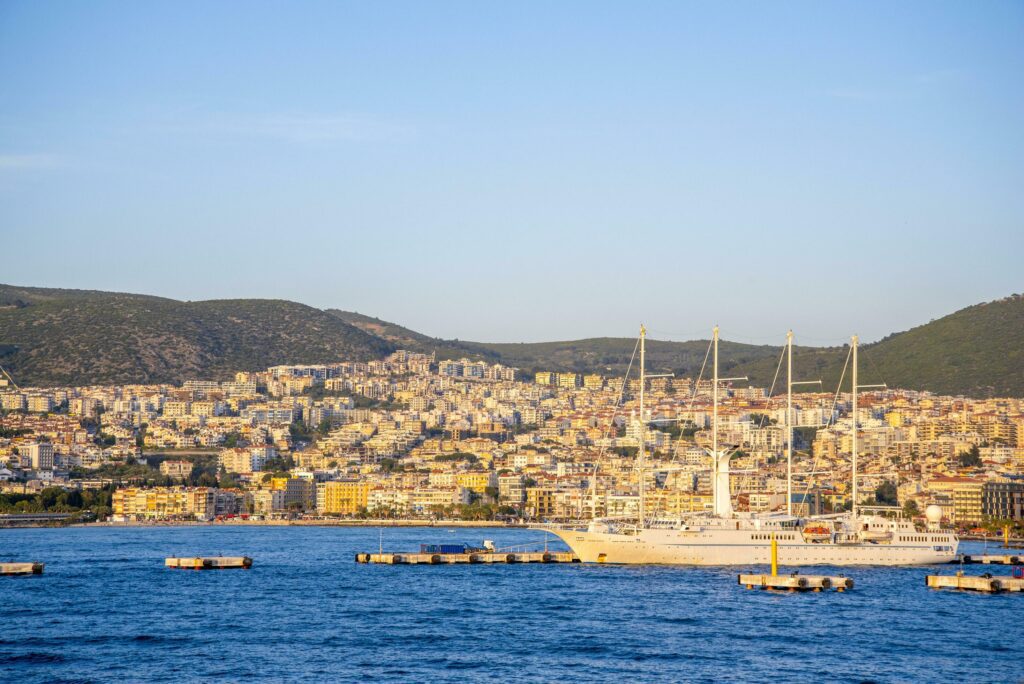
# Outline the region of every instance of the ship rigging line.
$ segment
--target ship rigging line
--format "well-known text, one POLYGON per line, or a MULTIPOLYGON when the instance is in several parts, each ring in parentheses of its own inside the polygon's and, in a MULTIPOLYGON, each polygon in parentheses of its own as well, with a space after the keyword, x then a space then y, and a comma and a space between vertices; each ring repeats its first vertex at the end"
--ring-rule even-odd
MULTIPOLYGON (((690 396, 684 405, 684 410, 689 410, 692 406, 699 391, 700 383, 706 370, 707 364, 713 348, 714 340, 710 339, 701 368, 697 378, 693 384, 693 389, 690 396)), ((678 448, 672 448, 673 453, 669 464, 674 464, 678 463, 678 448)), ((677 444, 683 443, 683 437, 681 433, 677 439, 677 444)), ((674 422, 681 422, 682 419, 677 417, 674 422)), ((642 470, 638 476, 643 477, 642 470)), ((678 488, 678 479, 675 486, 678 488)))
POLYGON ((693 390, 691 396, 686 405, 687 409, 691 406, 697 395, 700 382, 706 369, 707 363, 711 353, 713 344, 713 341, 709 341, 709 343, 702 365, 700 372, 697 379, 694 384, 693 390))
MULTIPOLYGON (((828 420, 823 427, 827 429, 832 422, 839 396, 845 376, 852 354, 852 346, 851 346, 840 377, 834 397, 828 420)), ((802 506, 805 504, 809 491, 813 477, 809 477, 805 485, 800 504, 802 506)), ((813 474, 817 467, 817 456, 814 457, 810 471, 813 474)), ((854 416, 854 430, 856 430, 856 416, 854 416)), ((856 431, 853 438, 856 439, 856 431)))
MULTIPOLYGON (((694 384, 692 393, 684 406, 684 410, 690 408, 698 393, 700 382, 706 369, 707 363, 713 347, 713 340, 709 342, 700 372, 694 384)), ((770 403, 771 399, 774 394, 774 389, 777 383, 783 361, 785 357, 786 348, 783 346, 770 389, 766 398, 766 410, 770 403)), ((763 428, 767 414, 762 414, 761 418, 759 422, 758 429, 763 428)), ((677 463, 678 451, 673 455, 672 462, 677 463)), ((682 440, 681 434, 678 440, 682 440)))
MULTIPOLYGON (((780 357, 780 361, 776 371, 775 378, 773 381, 768 397, 766 399, 766 410, 772 394, 774 391, 774 387, 781 367, 782 357, 780 357)), ((742 442, 726 449, 729 452, 730 458, 741 450, 742 442)), ((766 414, 764 414, 759 425, 759 429, 763 426, 763 422, 766 414)), ((783 348, 783 356, 785 353, 785 348, 783 348)))
MULTIPOLYGON (((767 412, 770 408, 771 399, 774 393, 774 389, 780 373, 782 364, 786 353, 786 346, 783 346, 772 383, 765 401, 765 413, 762 413, 758 426, 758 430, 763 429, 764 423, 768 416, 767 412)), ((792 439, 791 435, 787 429, 787 439, 792 439)), ((791 416, 787 416, 787 424, 791 420, 791 416)), ((756 460, 755 467, 756 469, 756 460)))
MULTIPOLYGON (((621 384, 619 393, 613 408, 611 419, 608 428, 605 433, 605 443, 598 452, 599 457, 594 465, 594 471, 591 480, 591 496, 593 504, 593 499, 596 495, 596 488, 597 472, 599 467, 600 459, 604 454, 606 450, 607 440, 610 436, 617 410, 622 403, 630 372, 635 359, 640 342, 640 338, 638 337, 628 365, 621 384)), ((581 499, 580 512, 580 517, 583 518, 583 504, 581 499)), ((596 505, 594 505, 593 516, 591 517, 596 517, 596 505)))
MULTIPOLYGON (((684 410, 690 409, 698 393, 698 389, 704 373, 712 350, 713 340, 710 340, 699 374, 693 385, 693 389, 691 394, 684 406, 684 410)), ((673 455, 670 463, 677 463, 678 450, 673 448, 673 455)), ((677 439, 679 443, 684 440, 681 433, 677 439)), ((678 418, 674 421, 679 422, 682 420, 678 418)))
POLYGON ((16 391, 20 391, 21 389, 14 380, 12 376, 7 372, 7 370, 0 366, 0 370, 3 374, 9 380, 11 385, 13 386, 16 391))
MULTIPOLYGON (((766 410, 768 409, 781 368, 786 352, 786 347, 783 346, 773 381, 766 399, 765 406, 766 410)), ((767 413, 761 415, 761 419, 757 428, 761 430, 764 426, 764 422, 767 417, 767 413)))

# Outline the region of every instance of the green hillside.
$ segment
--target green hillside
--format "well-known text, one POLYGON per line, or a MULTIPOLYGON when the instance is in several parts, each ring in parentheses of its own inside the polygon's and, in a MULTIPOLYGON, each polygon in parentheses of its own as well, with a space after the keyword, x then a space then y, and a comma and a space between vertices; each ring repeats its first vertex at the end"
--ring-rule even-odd
POLYGON ((318 309, 292 302, 273 300, 222 300, 189 302, 132 294, 19 287, 0 285, 0 363, 23 385, 68 385, 98 383, 178 382, 191 378, 227 378, 237 370, 259 370, 280 363, 311 363, 380 357, 395 349, 392 345, 318 309))
MULTIPOLYGON (((875 343, 860 346, 860 383, 865 384, 885 383, 892 387, 927 390, 942 394, 963 394, 976 397, 999 396, 1024 396, 1024 296, 1015 295, 996 301, 975 305, 907 331, 893 334, 875 343)), ((848 347, 840 348, 804 350, 794 354, 794 374, 804 379, 822 379, 827 389, 834 390, 848 353, 848 347)), ((740 365, 735 369, 754 378, 770 378, 775 366, 762 361, 740 365)))
MULTIPOLYGON (((30 288, 0 285, 0 361, 23 385, 160 382, 179 382, 187 378, 227 377, 235 370, 259 370, 279 363, 316 363, 350 359, 378 358, 398 348, 436 354, 440 359, 466 357, 518 367, 525 373, 548 370, 621 375, 627 367, 636 342, 633 338, 602 338, 546 343, 480 343, 432 338, 396 324, 361 314, 331 309, 323 311, 294 302, 250 299, 185 302, 151 296, 91 291, 30 288)), ((929 323, 861 347, 861 381, 948 394, 1024 396, 1024 296, 1016 295, 998 301, 973 306, 929 323)), ((751 385, 770 385, 782 347, 721 342, 719 367, 724 375, 749 376, 751 385)), ((708 341, 671 342, 648 340, 648 371, 696 376, 707 352, 708 341)), ((834 391, 849 347, 822 348, 796 347, 793 366, 799 379, 822 379, 825 390, 834 391)))
MULTIPOLYGON (((978 396, 1024 396, 1024 296, 1016 295, 997 301, 976 305, 907 331, 893 334, 873 344, 860 345, 860 376, 862 384, 886 383, 891 387, 927 390, 943 394, 978 396)), ((560 342, 534 343, 498 343, 448 342, 422 336, 400 326, 375 319, 359 320, 344 312, 336 312, 365 330, 399 344, 417 345, 418 350, 429 352, 435 349, 442 358, 460 354, 518 367, 526 373, 545 370, 622 374, 628 365, 636 340, 625 338, 599 338, 560 342)), ((782 349, 778 346, 758 346, 721 341, 720 346, 720 370, 724 376, 749 376, 751 385, 768 386, 772 382, 782 349)), ((708 341, 669 342, 649 340, 647 346, 649 372, 674 372, 679 375, 697 375, 707 350, 708 341)), ((821 379, 825 390, 834 392, 850 347, 819 348, 798 346, 794 348, 794 376, 801 380, 821 379)))
POLYGON ((1015 295, 1001 300, 972 306, 908 331, 892 335, 865 350, 869 368, 878 373, 885 382, 898 387, 918 387, 945 394, 960 393, 976 396, 1024 396, 1024 295, 1015 295))
MULTIPOLYGON (((620 375, 626 371, 636 346, 636 338, 593 338, 575 341, 523 344, 480 344, 479 346, 498 354, 504 363, 529 370, 549 370, 587 372, 620 375)), ((709 341, 668 342, 648 339, 646 346, 646 360, 648 373, 674 373, 678 375, 694 375, 699 372, 708 350, 709 341)), ((758 346, 726 342, 720 342, 720 368, 724 372, 737 365, 776 355, 778 350, 768 346, 758 346)), ((633 370, 637 370, 638 358, 634 362, 633 370)))
MULTIPOLYGON (((570 341, 535 343, 482 343, 431 338, 396 324, 356 313, 330 309, 331 313, 371 334, 377 335, 396 346, 425 353, 436 353, 439 359, 465 357, 499 363, 520 368, 525 374, 539 370, 572 371, 584 373, 623 374, 628 366, 636 344, 635 338, 594 338, 570 341)), ((674 372, 680 374, 698 372, 708 348, 708 341, 669 342, 649 340, 646 346, 649 372, 674 372)), ((778 348, 722 342, 720 347, 722 369, 778 354, 778 348)))
POLYGON ((438 359, 456 359, 464 357, 487 360, 493 363, 499 361, 500 356, 482 345, 454 340, 448 340, 433 338, 397 324, 354 312, 348 312, 336 309, 327 309, 326 312, 370 334, 382 339, 398 348, 429 354, 434 353, 438 359))

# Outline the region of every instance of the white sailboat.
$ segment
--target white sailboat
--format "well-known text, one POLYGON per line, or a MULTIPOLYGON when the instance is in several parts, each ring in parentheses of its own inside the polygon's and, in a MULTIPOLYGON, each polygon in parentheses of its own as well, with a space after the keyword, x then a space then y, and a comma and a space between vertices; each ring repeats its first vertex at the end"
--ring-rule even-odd
POLYGON ((921 530, 902 516, 891 518, 872 512, 858 504, 858 390, 869 386, 858 386, 857 370, 858 336, 852 337, 852 510, 847 513, 803 518, 792 514, 792 388, 795 383, 792 378, 792 333, 787 334, 787 513, 761 514, 734 512, 731 504, 729 450, 719 448, 718 397, 720 383, 739 378, 718 378, 718 326, 713 329, 712 438, 711 442, 713 512, 647 519, 645 494, 646 422, 644 411, 645 380, 645 328, 640 330, 640 444, 638 452, 639 484, 639 514, 635 523, 611 519, 594 519, 584 528, 576 526, 545 526, 570 546, 583 562, 627 564, 742 565, 770 563, 772 538, 777 540, 780 561, 785 565, 877 565, 892 566, 933 564, 954 561, 959 543, 953 531, 940 528, 941 509, 928 506, 926 529, 921 530))

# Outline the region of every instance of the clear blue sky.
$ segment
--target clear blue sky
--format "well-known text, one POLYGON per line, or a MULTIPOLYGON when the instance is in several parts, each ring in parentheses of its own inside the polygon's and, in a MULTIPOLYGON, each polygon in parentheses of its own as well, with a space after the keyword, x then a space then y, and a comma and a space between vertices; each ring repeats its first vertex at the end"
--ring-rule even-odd
POLYGON ((840 341, 855 331, 867 340, 1024 287, 1024 2, 731 3, 165 2, 4 2, 0 17, 0 282, 151 293, 183 299, 269 297, 366 312, 438 336, 495 341, 529 341, 632 334, 642 320, 662 339, 701 336, 717 321, 728 339, 776 343, 790 326, 804 343, 840 341))

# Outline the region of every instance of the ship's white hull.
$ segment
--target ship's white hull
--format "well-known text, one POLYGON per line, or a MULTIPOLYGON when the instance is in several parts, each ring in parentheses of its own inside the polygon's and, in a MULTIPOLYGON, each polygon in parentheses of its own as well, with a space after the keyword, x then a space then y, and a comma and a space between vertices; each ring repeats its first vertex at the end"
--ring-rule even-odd
MULTIPOLYGON (((744 530, 671 530, 645 529, 636 534, 550 529, 564 541, 583 562, 618 564, 665 564, 714 566, 770 564, 770 539, 751 539, 751 532, 744 530)), ((958 542, 953 535, 944 533, 928 534, 928 542, 862 542, 847 544, 806 542, 797 531, 791 539, 778 541, 778 560, 784 566, 826 565, 841 566, 861 565, 892 566, 925 565, 952 562, 956 557, 958 542)))

